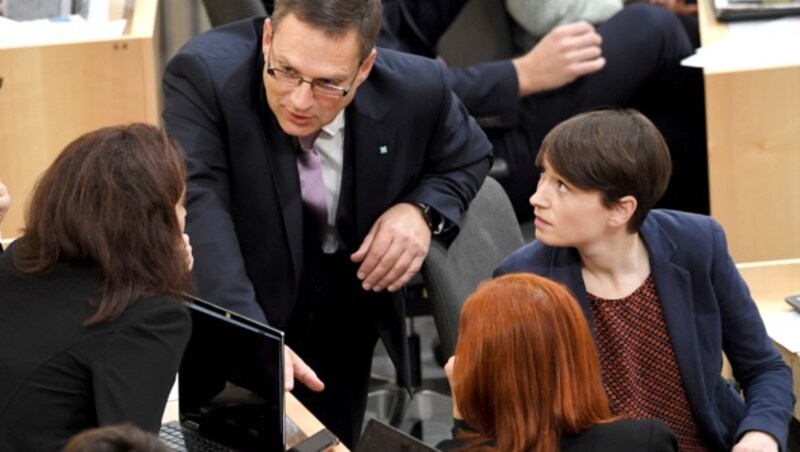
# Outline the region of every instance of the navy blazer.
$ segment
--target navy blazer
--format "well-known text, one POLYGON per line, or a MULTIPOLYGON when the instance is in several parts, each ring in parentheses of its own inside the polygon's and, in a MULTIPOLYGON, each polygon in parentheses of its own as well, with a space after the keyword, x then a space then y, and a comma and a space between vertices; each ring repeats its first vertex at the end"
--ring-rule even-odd
MULTIPOLYGON (((649 253, 650 266, 688 398, 695 418, 708 444, 719 450, 729 450, 747 430, 759 430, 771 434, 785 452, 789 424, 795 399, 792 388, 791 372, 770 340, 753 299, 728 252, 724 232, 718 223, 710 217, 668 210, 652 210, 639 231, 649 253), (744 392, 744 400, 721 376, 723 350, 731 363, 734 376, 744 392)), ((576 297, 591 325, 591 315, 578 252, 573 248, 554 248, 534 240, 505 259, 495 271, 495 276, 515 272, 530 272, 553 279, 567 286, 576 297)))
MULTIPOLYGON (((268 106, 263 81, 264 62, 261 47, 264 17, 232 23, 199 35, 182 48, 170 62, 164 76, 165 109, 163 115, 168 133, 177 139, 187 156, 187 226, 196 259, 194 269, 198 294, 239 313, 284 329, 294 308, 303 267, 303 212, 296 165, 296 148, 293 138, 283 132, 268 106)), ((433 60, 382 49, 368 78, 359 88, 346 111, 343 176, 336 222, 346 253, 355 252, 377 218, 391 206, 401 202, 420 202, 432 206, 454 226, 480 187, 491 164, 491 144, 446 84, 441 66, 433 60)), ((381 300, 394 311, 384 313, 401 335, 402 321, 397 303, 381 300)), ((375 323, 385 342, 387 325, 375 323)), ((390 298, 387 292, 364 296, 390 298)))

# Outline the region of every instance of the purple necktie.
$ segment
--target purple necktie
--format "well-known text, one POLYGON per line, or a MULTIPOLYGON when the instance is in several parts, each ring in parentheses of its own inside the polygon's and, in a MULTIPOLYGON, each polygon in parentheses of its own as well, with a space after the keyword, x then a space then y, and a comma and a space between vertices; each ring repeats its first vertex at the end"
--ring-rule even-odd
POLYGON ((301 149, 297 157, 297 165, 300 183, 302 201, 306 207, 316 220, 320 239, 324 240, 326 230, 328 222, 328 210, 325 187, 322 172, 321 161, 319 153, 314 146, 314 141, 319 136, 320 130, 308 136, 298 138, 301 149))

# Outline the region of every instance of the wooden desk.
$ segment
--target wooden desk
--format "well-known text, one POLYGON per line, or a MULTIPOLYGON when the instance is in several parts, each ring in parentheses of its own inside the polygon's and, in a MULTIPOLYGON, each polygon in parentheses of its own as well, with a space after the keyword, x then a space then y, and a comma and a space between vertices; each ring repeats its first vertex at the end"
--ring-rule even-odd
MULTIPOLYGON (((290 393, 286 392, 285 407, 286 413, 294 422, 306 436, 311 436, 324 428, 323 424, 304 406, 290 393)), ((167 403, 162 422, 170 422, 178 419, 178 404, 176 400, 172 400, 167 403)), ((335 447, 328 450, 332 452, 349 452, 348 448, 341 443, 335 447)))
POLYGON ((23 211, 34 182, 64 146, 82 134, 104 126, 133 122, 159 123, 154 45, 154 34, 158 0, 111 0, 113 19, 126 18, 126 32, 120 38, 53 42, 37 45, 0 43, 0 77, 4 79, 0 94, 0 177, 8 188, 13 200, 13 206, 1 227, 5 238, 18 236, 23 225, 23 211))
MULTIPOLYGON (((708 137, 709 175, 711 214, 723 225, 728 237, 730 252, 736 262, 767 261, 800 257, 800 114, 800 66, 762 69, 726 71, 722 69, 705 71, 706 106, 708 137)), ((705 46, 724 37, 728 26, 715 21, 709 0, 700 0, 700 35, 705 46)))
MULTIPOLYGON (((800 259, 742 264, 738 266, 741 274, 747 283, 762 315, 767 313, 791 311, 793 309, 783 300, 786 295, 800 293, 800 259)), ((773 340, 777 348, 792 370, 793 376, 793 386, 795 394, 800 394, 800 354, 793 353, 777 340, 773 340)), ((800 421, 800 404, 796 404, 794 410, 794 417, 800 421)))

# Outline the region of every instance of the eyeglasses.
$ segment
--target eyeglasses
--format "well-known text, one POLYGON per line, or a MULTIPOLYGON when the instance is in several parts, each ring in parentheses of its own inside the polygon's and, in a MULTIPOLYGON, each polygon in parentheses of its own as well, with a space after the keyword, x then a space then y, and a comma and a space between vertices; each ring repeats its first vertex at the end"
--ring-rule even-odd
POLYGON ((308 83, 315 94, 335 98, 341 98, 346 96, 350 91, 358 75, 358 70, 347 88, 316 79, 309 80, 302 77, 293 72, 278 68, 271 65, 272 46, 270 46, 267 63, 265 70, 270 77, 285 86, 294 88, 298 87, 303 83, 308 83))

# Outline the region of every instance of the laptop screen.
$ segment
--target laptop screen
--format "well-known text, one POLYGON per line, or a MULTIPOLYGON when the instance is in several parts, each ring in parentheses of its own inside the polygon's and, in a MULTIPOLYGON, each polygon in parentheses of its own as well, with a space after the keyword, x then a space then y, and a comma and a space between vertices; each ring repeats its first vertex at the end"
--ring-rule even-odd
POLYGON ((206 438, 234 449, 251 450, 284 450, 286 439, 284 416, 283 367, 283 332, 227 311, 213 304, 188 296, 187 303, 192 319, 193 331, 179 370, 179 407, 181 424, 190 425, 206 438))

